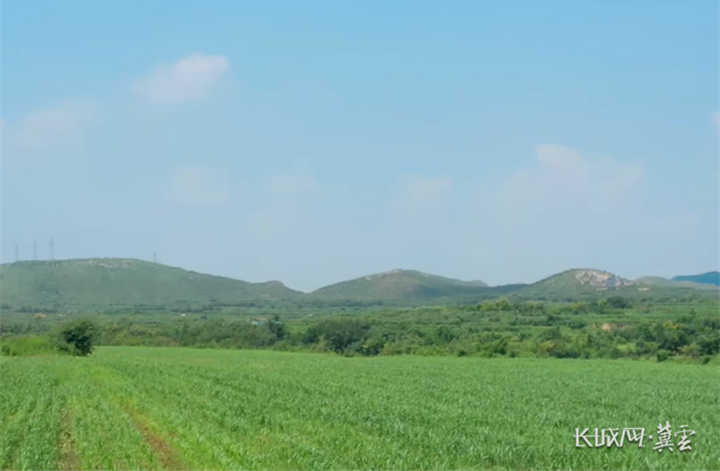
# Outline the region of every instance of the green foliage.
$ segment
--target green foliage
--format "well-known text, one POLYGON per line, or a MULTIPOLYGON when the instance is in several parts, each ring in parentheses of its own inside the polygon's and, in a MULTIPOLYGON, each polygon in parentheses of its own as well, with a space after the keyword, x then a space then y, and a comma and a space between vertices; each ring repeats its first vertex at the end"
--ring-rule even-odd
POLYGON ((276 341, 282 341, 286 337, 287 333, 287 329, 285 325, 280 320, 279 316, 276 315, 273 319, 268 322, 268 328, 270 332, 274 337, 276 341))
MULTIPOLYGON (((718 301, 664 304, 649 301, 629 308, 623 300, 610 297, 590 302, 546 303, 535 301, 522 302, 507 298, 461 306, 452 305, 329 311, 280 310, 264 317, 255 317, 254 309, 232 313, 174 315, 167 313, 150 314, 94 315, 98 328, 98 345, 189 346, 207 348, 269 348, 281 350, 329 351, 345 355, 364 356, 407 354, 430 355, 457 355, 461 349, 469 356, 549 357, 562 358, 656 358, 657 350, 667 350, 670 358, 702 361, 703 357, 717 357, 720 353, 720 321, 717 317, 718 301)), ((52 327, 76 316, 5 314, 0 325, 0 334, 6 337, 47 333, 52 327)))
POLYGON ((613 308, 618 309, 627 309, 631 307, 630 303, 626 299, 621 296, 612 296, 607 299, 607 305, 613 308))
POLYGON ((20 336, 7 338, 0 340, 0 354, 4 356, 18 356, 41 355, 54 353, 54 350, 47 336, 37 335, 24 335, 20 336))
POLYGON ((75 356, 87 356, 91 354, 95 346, 98 330, 98 326, 93 322, 89 320, 81 320, 64 323, 56 328, 51 337, 53 345, 57 350, 63 353, 75 356))
POLYGON ((346 352, 347 350, 356 351, 361 351, 362 342, 368 340, 367 335, 371 326, 368 322, 355 319, 328 319, 312 325, 307 329, 303 336, 303 342, 307 344, 317 343, 322 340, 326 341, 331 350, 340 353, 346 352))

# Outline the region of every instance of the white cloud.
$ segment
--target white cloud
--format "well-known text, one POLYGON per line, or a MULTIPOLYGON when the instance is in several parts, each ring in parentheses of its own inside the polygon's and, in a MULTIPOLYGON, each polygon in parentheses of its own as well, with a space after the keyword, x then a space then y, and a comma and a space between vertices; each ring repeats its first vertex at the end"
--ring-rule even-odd
POLYGON ((270 190, 271 194, 279 196, 298 196, 303 195, 316 194, 320 191, 320 187, 315 180, 312 175, 304 172, 299 173, 275 176, 270 178, 270 190))
POLYGON ((528 209, 536 211, 551 212, 565 211, 570 208, 586 211, 599 208, 616 209, 635 203, 642 183, 643 169, 639 163, 635 162, 625 164, 606 159, 586 157, 574 149, 556 145, 537 145, 534 165, 519 169, 502 184, 499 195, 501 202, 517 209, 528 209))
POLYGON ((93 124, 96 113, 94 104, 88 101, 67 99, 59 102, 54 106, 34 111, 24 116, 16 123, 2 123, 3 144, 11 149, 26 150, 57 150, 74 149, 82 147, 85 142, 85 131, 93 124))
POLYGON ((219 173, 206 167, 198 166, 185 166, 174 170, 171 174, 170 178, 170 182, 165 191, 165 195, 168 200, 181 203, 219 204, 228 201, 230 193, 226 185, 224 177, 219 173))
POLYGON ((149 100, 157 103, 170 104, 177 104, 202 100, 209 94, 220 78, 229 68, 229 60, 223 56, 208 56, 200 54, 194 54, 169 65, 164 64, 157 67, 150 75, 135 82, 133 87, 134 91, 149 100))
MULTIPOLYGON (((486 175, 484 180, 475 183, 467 218, 454 221, 455 230, 464 230, 470 235, 464 244, 464 257, 484 266, 507 281, 531 281, 567 268, 587 266, 621 271, 628 268, 653 271, 653 267, 662 266, 669 253, 680 254, 692 243, 699 243, 700 230, 694 210, 683 204, 672 191, 650 194, 643 165, 636 161, 596 157, 572 148, 554 145, 538 145, 533 160, 506 175, 486 175), (507 260, 515 260, 514 265, 507 265, 507 260)), ((624 273, 628 276, 640 276, 644 273, 624 273)))
MULTIPOLYGON (((394 196, 389 205, 388 224, 388 229, 397 234, 408 232, 413 234, 424 233, 429 226, 441 224, 447 219, 448 213, 452 209, 449 204, 450 199, 453 188, 453 182, 448 178, 442 176, 431 177, 404 175, 398 178, 398 185, 394 192, 394 196)), ((398 236, 399 240, 404 237, 398 236)))
POLYGON ((438 177, 430 178, 419 176, 401 176, 400 179, 403 195, 411 198, 415 200, 426 201, 435 200, 444 196, 452 189, 452 181, 444 177, 438 177))

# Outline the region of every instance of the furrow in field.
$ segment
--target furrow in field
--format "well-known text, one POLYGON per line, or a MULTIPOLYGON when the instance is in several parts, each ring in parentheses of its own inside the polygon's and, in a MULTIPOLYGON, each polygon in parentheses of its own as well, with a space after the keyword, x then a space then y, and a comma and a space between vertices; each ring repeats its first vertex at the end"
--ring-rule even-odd
POLYGON ((68 400, 68 414, 74 447, 82 469, 120 470, 129 469, 161 469, 161 462, 140 431, 137 430, 129 414, 114 400, 103 383, 107 372, 103 369, 98 367, 89 359, 77 359, 71 364, 67 365, 68 373, 72 373, 72 381, 68 381, 64 386, 68 400))
POLYGON ((58 467, 59 471, 76 471, 81 469, 81 461, 76 449, 74 436, 72 428, 73 419, 69 410, 65 409, 63 416, 62 426, 59 447, 59 451, 60 455, 58 467))

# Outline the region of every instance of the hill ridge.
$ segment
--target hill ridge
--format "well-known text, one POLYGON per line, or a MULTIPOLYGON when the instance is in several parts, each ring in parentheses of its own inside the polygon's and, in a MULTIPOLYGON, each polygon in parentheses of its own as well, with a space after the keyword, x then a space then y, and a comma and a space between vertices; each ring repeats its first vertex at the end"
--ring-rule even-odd
POLYGON ((368 300, 386 299, 395 301, 406 300, 428 299, 477 294, 479 290, 488 289, 488 285, 480 281, 464 281, 427 273, 412 269, 394 269, 386 271, 370 274, 328 285, 311 292, 310 296, 317 298, 368 300))
POLYGON ((84 307, 91 306, 142 305, 159 306, 183 304, 233 303, 275 299, 279 300, 297 298, 302 294, 276 281, 253 283, 226 277, 212 275, 142 260, 127 258, 91 258, 48 261, 20 261, 0 265, 2 303, 6 305, 23 306, 41 305, 46 306, 64 305, 84 307))
POLYGON ((673 281, 686 282, 690 282, 702 284, 707 284, 711 285, 720 286, 720 272, 716 271, 710 271, 702 274, 694 275, 676 276, 671 279, 673 281))
POLYGON ((101 310, 109 306, 188 306, 192 305, 239 306, 252 306, 279 301, 321 306, 343 305, 347 302, 359 302, 363 305, 382 303, 420 304, 430 302, 471 303, 506 295, 519 299, 568 301, 603 296, 603 291, 632 296, 632 292, 642 292, 642 296, 675 290, 687 293, 702 291, 704 296, 713 295, 717 290, 717 285, 669 280, 660 277, 645 277, 634 280, 625 279, 607 271, 589 268, 573 268, 550 276, 531 284, 514 284, 491 287, 481 281, 465 281, 427 273, 412 269, 396 269, 370 274, 328 285, 307 293, 291 289, 279 280, 250 282, 229 277, 213 275, 163 264, 130 258, 101 257, 97 258, 14 262, 0 264, 0 290, 3 306, 24 307, 40 306, 82 308, 101 310))

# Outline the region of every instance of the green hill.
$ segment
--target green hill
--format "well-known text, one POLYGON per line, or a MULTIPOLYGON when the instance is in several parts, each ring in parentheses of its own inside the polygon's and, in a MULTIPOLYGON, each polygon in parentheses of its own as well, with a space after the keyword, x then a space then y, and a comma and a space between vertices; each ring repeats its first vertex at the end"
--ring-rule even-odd
POLYGON ((473 296, 488 290, 488 285, 480 281, 463 281, 424 273, 412 270, 393 270, 388 272, 370 275, 342 282, 318 289, 309 295, 313 298, 318 299, 346 300, 357 301, 394 301, 473 296))
POLYGON ((622 296, 629 299, 650 298, 673 298, 677 297, 692 298, 704 298, 709 295, 714 297, 716 289, 697 289, 707 287, 693 283, 685 283, 675 282, 659 277, 645 277, 634 281, 622 278, 609 272, 592 269, 572 269, 551 276, 517 291, 512 295, 517 299, 524 300, 528 299, 552 301, 572 301, 596 299, 612 296, 622 296))
POLYGON ((701 284, 720 286, 720 272, 716 271, 713 271, 702 274, 696 275, 681 276, 677 276, 672 278, 673 281, 687 282, 691 282, 701 284))
POLYGON ((548 301, 569 301, 591 297, 596 297, 611 288, 615 289, 627 285, 627 281, 610 273, 591 269, 572 269, 548 277, 530 285, 514 293, 514 297, 520 299, 528 299, 548 301))
POLYGON ((704 284, 696 282, 671 279, 655 276, 647 276, 635 280, 637 283, 659 287, 674 288, 679 288, 710 289, 716 288, 711 284, 704 284))
POLYGON ((331 308, 351 304, 365 305, 380 304, 410 305, 427 304, 465 304, 505 296, 520 300, 567 301, 589 300, 619 295, 632 299, 649 298, 690 298, 718 296, 717 286, 686 281, 669 280, 658 277, 645 277, 632 282, 607 272, 589 269, 568 270, 530 285, 521 284, 491 287, 480 281, 462 281, 410 270, 398 270, 366 276, 324 287, 308 294, 292 290, 277 281, 254 283, 193 272, 178 268, 132 259, 97 258, 59 261, 27 261, 0 265, 0 302, 3 308, 21 312, 64 311, 188 310, 235 305, 317 307, 331 308))
POLYGON ((28 307, 50 309, 101 309, 114 307, 188 305, 216 304, 277 299, 294 299, 301 294, 286 287, 281 282, 252 283, 221 277, 202 274, 173 267, 132 259, 98 258, 56 261, 26 261, 0 265, 0 292, 2 304, 16 308, 28 307))

